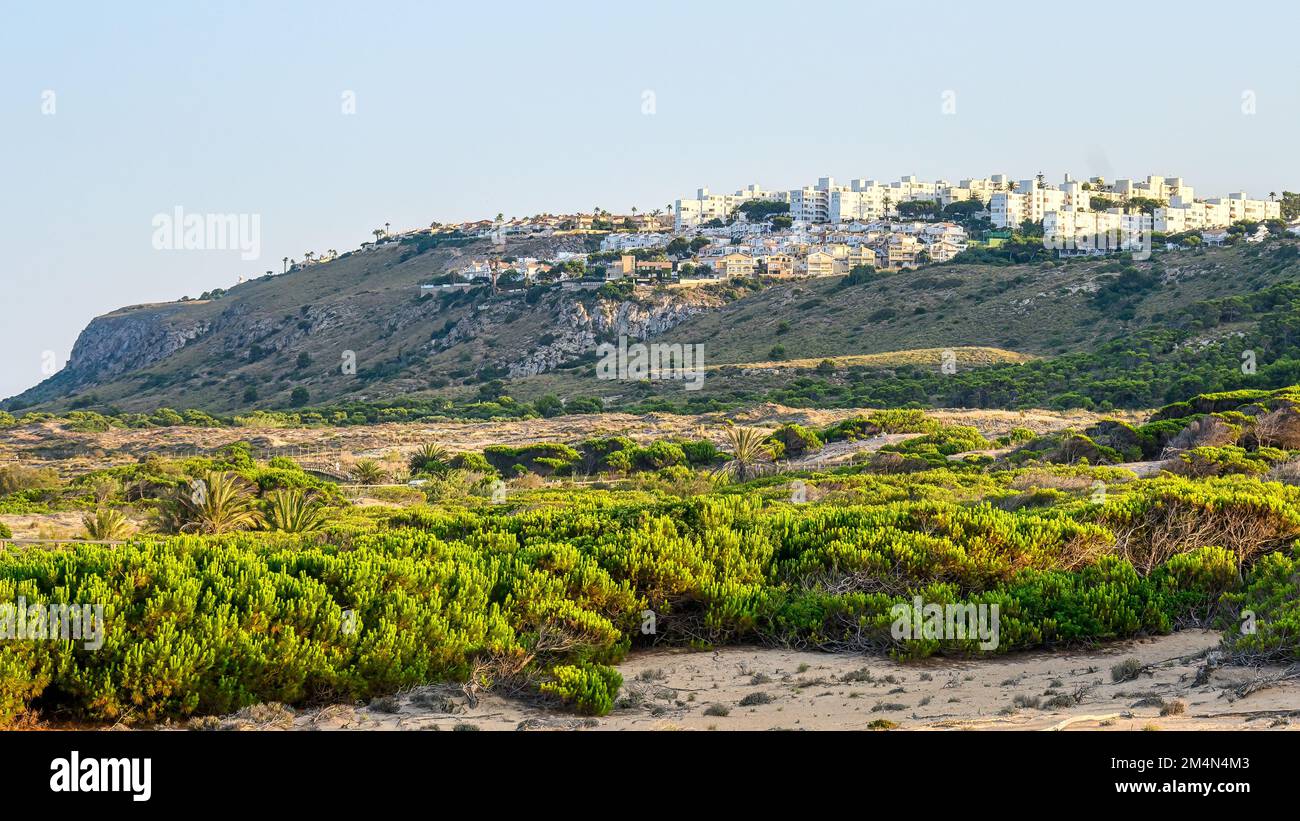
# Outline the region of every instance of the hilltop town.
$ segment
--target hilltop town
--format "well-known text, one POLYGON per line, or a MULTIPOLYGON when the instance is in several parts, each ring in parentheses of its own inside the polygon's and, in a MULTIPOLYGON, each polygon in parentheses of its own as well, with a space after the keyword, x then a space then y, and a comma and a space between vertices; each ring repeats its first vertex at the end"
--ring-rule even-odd
MULTIPOLYGON (((468 259, 421 286, 426 291, 473 288, 489 282, 495 291, 555 283, 567 288, 592 288, 611 281, 686 288, 757 275, 776 278, 841 276, 857 270, 899 271, 937 263, 979 261, 1001 248, 1014 251, 1041 248, 1045 257, 1089 256, 1247 242, 1258 242, 1273 233, 1300 232, 1300 195, 1271 193, 1267 199, 1252 199, 1243 192, 1202 199, 1181 177, 1148 176, 1144 181, 1065 178, 1060 184, 1047 183, 1042 175, 1017 181, 1001 174, 958 181, 921 181, 910 175, 889 184, 861 178, 842 186, 829 176, 796 190, 766 190, 754 184, 725 195, 704 188, 661 209, 616 214, 596 207, 589 213, 475 220, 392 233, 387 225, 359 248, 364 252, 395 242, 489 239, 500 253, 468 259), (508 242, 549 237, 582 239, 582 250, 560 251, 547 260, 509 253, 508 242)), ((338 252, 308 256, 292 267, 333 260, 338 252)))

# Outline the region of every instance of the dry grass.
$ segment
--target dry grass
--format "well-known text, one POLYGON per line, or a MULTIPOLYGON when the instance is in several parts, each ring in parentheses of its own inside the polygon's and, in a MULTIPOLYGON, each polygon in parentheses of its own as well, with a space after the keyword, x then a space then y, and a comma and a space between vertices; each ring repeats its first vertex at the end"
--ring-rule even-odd
POLYGON ((1003 349, 990 347, 957 347, 953 348, 922 348, 869 354, 778 360, 712 365, 705 369, 712 370, 723 368, 760 369, 813 368, 825 361, 833 362, 838 369, 853 366, 876 367, 890 367, 908 365, 937 367, 941 364, 943 352, 950 351, 954 353, 959 367, 980 367, 998 364, 1019 363, 1034 360, 1033 356, 1003 349))

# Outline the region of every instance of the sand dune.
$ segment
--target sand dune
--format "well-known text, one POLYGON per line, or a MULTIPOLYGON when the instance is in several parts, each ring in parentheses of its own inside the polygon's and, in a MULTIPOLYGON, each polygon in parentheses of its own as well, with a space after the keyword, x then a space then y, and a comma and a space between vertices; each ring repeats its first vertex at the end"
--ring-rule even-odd
POLYGON ((364 706, 340 705, 296 712, 277 706, 261 706, 207 725, 226 729, 409 730, 770 730, 866 730, 895 725, 898 730, 1112 730, 1287 729, 1300 727, 1300 681, 1295 679, 1239 697, 1234 694, 1241 684, 1281 671, 1219 667, 1197 685, 1205 654, 1218 644, 1218 633, 1191 629, 1167 636, 1069 652, 1031 652, 978 660, 933 659, 905 664, 883 658, 763 648, 724 648, 715 652, 655 651, 636 653, 619 667, 625 681, 618 708, 600 719, 577 716, 539 704, 489 693, 472 700, 456 686, 424 687, 364 706), (1130 657, 1140 660, 1145 669, 1132 681, 1112 682, 1111 667, 1130 657))

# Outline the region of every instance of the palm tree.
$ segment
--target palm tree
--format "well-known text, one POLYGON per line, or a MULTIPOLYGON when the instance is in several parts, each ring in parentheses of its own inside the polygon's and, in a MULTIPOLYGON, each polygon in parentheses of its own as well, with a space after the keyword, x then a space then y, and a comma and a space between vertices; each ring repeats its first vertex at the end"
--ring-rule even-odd
POLYGON ((378 228, 371 231, 372 234, 375 238, 376 243, 378 243, 378 240, 382 237, 384 233, 383 229, 378 228))
POLYGON ((180 531, 188 533, 219 534, 255 528, 263 524, 263 518, 253 505, 256 497, 254 486, 233 472, 223 471, 209 471, 193 485, 193 492, 186 494, 183 489, 178 496, 180 531))
POLYGON ((381 484, 386 477, 386 473, 380 465, 372 459, 364 459, 357 462, 350 470, 350 475, 358 484, 369 485, 381 484))
POLYGON ((743 482, 762 473, 762 464, 770 458, 770 451, 764 442, 765 436, 762 431, 753 428, 731 427, 725 430, 726 443, 732 458, 718 469, 718 473, 732 477, 738 481, 743 482))
POLYGON ((305 533, 319 531, 326 521, 320 504, 316 503, 313 496, 296 489, 276 490, 267 496, 268 510, 267 523, 272 530, 290 533, 305 533))
POLYGON ((1276 192, 1270 192, 1268 196, 1269 196, 1270 201, 1275 201, 1277 197, 1277 196, 1276 192))
POLYGON ((119 511, 109 508, 99 508, 93 516, 88 514, 83 517, 83 524, 86 529, 86 539, 98 541, 121 541, 131 534, 131 526, 125 516, 119 511))
POLYGON ((285 256, 282 261, 284 266, 283 272, 287 273, 289 261, 289 257, 285 256))
POLYGON ((391 223, 387 222, 384 225, 384 232, 385 236, 388 236, 390 232, 390 224, 391 223))
POLYGON ((439 476, 445 474, 449 468, 449 453, 446 448, 436 443, 425 443, 409 460, 408 464, 411 475, 428 474, 439 476))
POLYGON ((309 265, 313 260, 316 253, 309 251, 304 253, 305 260, 309 265))

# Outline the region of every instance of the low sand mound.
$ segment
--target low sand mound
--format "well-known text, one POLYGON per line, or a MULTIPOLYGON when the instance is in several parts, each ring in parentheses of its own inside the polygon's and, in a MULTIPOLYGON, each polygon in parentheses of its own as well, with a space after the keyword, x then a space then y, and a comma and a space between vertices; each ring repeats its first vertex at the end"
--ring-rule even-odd
POLYGON ((363 706, 338 705, 286 715, 282 708, 261 710, 274 720, 257 721, 258 710, 200 723, 225 729, 658 730, 878 729, 933 730, 977 729, 1096 730, 1286 729, 1300 726, 1300 681, 1294 679, 1241 696, 1244 686, 1280 671, 1228 668, 1202 672, 1206 655, 1218 645, 1218 633, 1190 629, 1167 636, 1072 652, 1035 651, 985 659, 900 663, 885 658, 759 648, 726 648, 714 652, 660 651, 637 653, 618 668, 626 681, 616 709, 608 717, 586 718, 492 693, 471 697, 455 685, 424 687, 363 706), (1114 682, 1111 668, 1134 658, 1135 678, 1114 682))

